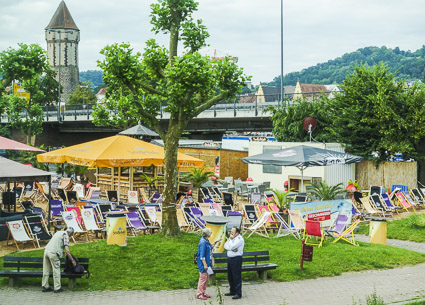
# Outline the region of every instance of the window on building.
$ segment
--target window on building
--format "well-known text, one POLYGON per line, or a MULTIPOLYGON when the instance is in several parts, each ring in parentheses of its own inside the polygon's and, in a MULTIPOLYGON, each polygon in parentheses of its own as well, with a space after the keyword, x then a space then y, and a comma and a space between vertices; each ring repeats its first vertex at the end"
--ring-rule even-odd
MULTIPOLYGON (((263 173, 280 174, 282 173, 282 166, 268 165, 263 165, 263 173)), ((280 146, 269 146, 265 145, 264 147, 263 145, 263 153, 264 153, 272 151, 278 151, 282 149, 282 147, 280 146)))

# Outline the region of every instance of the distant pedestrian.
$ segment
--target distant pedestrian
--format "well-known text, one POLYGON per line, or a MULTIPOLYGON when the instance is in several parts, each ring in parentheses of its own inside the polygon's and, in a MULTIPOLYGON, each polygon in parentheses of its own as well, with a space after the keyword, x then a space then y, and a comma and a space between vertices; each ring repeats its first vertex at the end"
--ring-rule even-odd
POLYGON ((216 243, 221 241, 221 239, 216 241, 212 244, 210 243, 209 239, 212 234, 211 228, 204 228, 202 232, 202 237, 198 245, 198 250, 196 259, 199 271, 199 278, 197 290, 196 298, 205 300, 211 297, 206 293, 206 289, 208 281, 209 276, 208 272, 208 268, 211 268, 211 264, 213 248, 216 243))
POLYGON ((240 299, 242 296, 242 279, 241 275, 242 269, 242 258, 244 247, 244 240, 240 232, 240 228, 234 226, 230 233, 230 238, 226 242, 223 249, 227 250, 228 262, 227 269, 228 275, 228 279, 230 290, 228 293, 225 293, 225 296, 233 296, 232 299, 240 299))
POLYGON ((74 229, 72 227, 68 227, 66 231, 59 231, 55 233, 49 242, 46 246, 44 252, 43 268, 42 287, 43 287, 42 291, 45 292, 52 291, 49 285, 49 276, 51 272, 53 272, 54 288, 54 292, 57 293, 62 292, 61 282, 60 258, 64 253, 64 251, 75 267, 77 262, 73 259, 69 250, 69 237, 74 233, 74 229))

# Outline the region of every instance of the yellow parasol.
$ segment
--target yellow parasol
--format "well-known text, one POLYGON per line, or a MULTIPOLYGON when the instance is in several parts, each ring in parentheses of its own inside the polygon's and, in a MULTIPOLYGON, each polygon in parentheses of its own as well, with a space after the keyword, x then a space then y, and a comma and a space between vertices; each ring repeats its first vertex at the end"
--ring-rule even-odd
MULTIPOLYGON (((37 155, 38 162, 49 163, 62 163, 66 162, 72 164, 90 167, 121 167, 148 166, 152 165, 156 166, 160 166, 164 164, 164 148, 159 146, 126 136, 122 135, 113 136, 68 147, 37 155)), ((204 161, 178 152, 177 159, 177 167, 181 168, 186 167, 186 168, 201 167, 204 165, 204 161)))

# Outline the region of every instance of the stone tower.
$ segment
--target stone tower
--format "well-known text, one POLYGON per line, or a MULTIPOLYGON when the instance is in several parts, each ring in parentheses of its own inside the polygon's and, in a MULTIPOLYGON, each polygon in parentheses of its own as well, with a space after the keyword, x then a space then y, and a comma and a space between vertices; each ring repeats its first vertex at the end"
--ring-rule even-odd
POLYGON ((62 90, 61 99, 61 103, 66 103, 69 95, 73 92, 76 86, 79 85, 78 49, 78 44, 80 40, 80 31, 76 25, 64 1, 61 1, 50 22, 45 29, 45 38, 47 42, 47 47, 48 59, 51 67, 58 72, 56 79, 59 79, 59 69, 60 71, 60 82, 62 90))

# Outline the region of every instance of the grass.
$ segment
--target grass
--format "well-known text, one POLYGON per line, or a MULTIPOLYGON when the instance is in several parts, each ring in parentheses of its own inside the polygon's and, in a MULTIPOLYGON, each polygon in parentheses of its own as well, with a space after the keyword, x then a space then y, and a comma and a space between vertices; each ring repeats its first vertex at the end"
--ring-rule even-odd
MULTIPOLYGON (((199 238, 196 234, 183 233, 178 238, 166 238, 159 234, 130 238, 128 247, 107 246, 105 241, 86 243, 71 246, 71 252, 77 256, 90 257, 90 268, 91 276, 89 280, 84 279, 78 279, 76 289, 83 290, 170 290, 197 287, 198 272, 193 262, 193 255, 196 251, 199 238)), ((411 251, 386 246, 363 243, 358 247, 340 242, 335 244, 327 242, 321 249, 314 248, 313 262, 304 262, 304 270, 300 270, 299 266, 301 242, 290 237, 265 239, 261 237, 254 236, 246 240, 245 251, 266 250, 270 251, 271 262, 279 264, 278 269, 268 272, 271 279, 277 281, 290 281, 340 275, 345 272, 349 272, 374 269, 385 269, 425 262, 425 255, 411 251)), ((43 256, 43 249, 25 252, 16 252, 10 255, 23 256, 43 256)), ((28 285, 40 285, 42 279, 20 279, 19 283, 23 286, 28 285)), ((256 272, 243 272, 243 281, 258 280, 256 272)), ((217 279, 226 280, 226 274, 218 274, 217 279)), ((7 279, 2 277, 0 284, 7 285, 7 279)), ((66 285, 66 279, 62 279, 63 284, 66 285)), ((0 258, 0 266, 4 259, 0 258)))
MULTIPOLYGON (((425 214, 413 214, 408 217, 396 220, 392 220, 387 222, 387 238, 392 239, 405 240, 424 243, 425 241, 425 214)), ((369 234, 369 225, 361 225, 359 233, 365 234, 369 234)))

